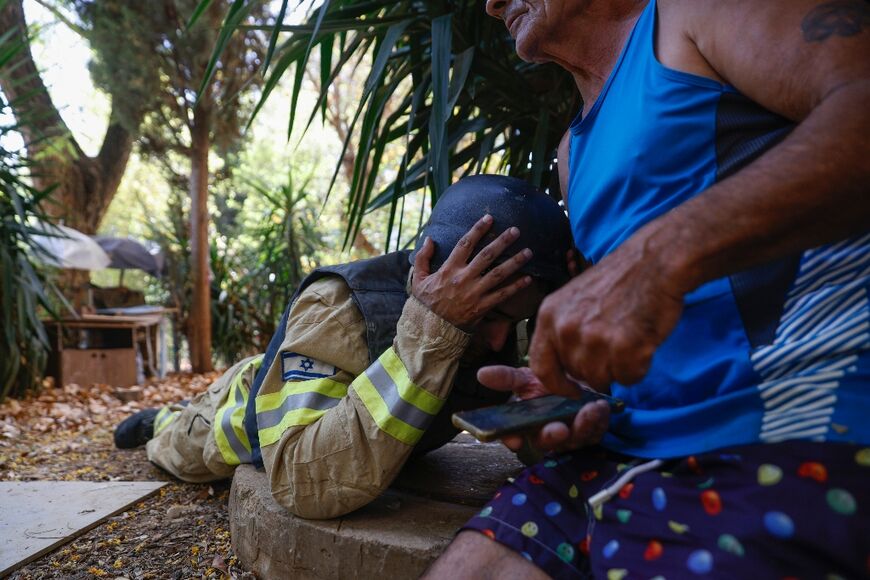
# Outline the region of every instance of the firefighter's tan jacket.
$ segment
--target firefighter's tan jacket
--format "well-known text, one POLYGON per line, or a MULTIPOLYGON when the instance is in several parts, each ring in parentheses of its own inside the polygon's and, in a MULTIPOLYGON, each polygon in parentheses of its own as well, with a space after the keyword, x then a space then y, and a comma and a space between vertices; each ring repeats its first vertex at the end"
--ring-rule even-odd
MULTIPOLYGON (((471 337, 439 317, 412 296, 405 303, 393 345, 369 366, 365 321, 342 278, 328 276, 311 284, 296 300, 289 313, 285 339, 265 377, 255 402, 262 456, 275 500, 291 512, 306 518, 329 518, 348 513, 370 502, 387 488, 448 396, 460 360, 471 337)), ((157 419, 158 436, 149 443, 149 458, 185 480, 203 481, 184 476, 191 468, 178 469, 183 452, 170 468, 161 459, 161 449, 172 440, 171 431, 191 429, 198 408, 206 404, 203 414, 212 413, 210 441, 196 446, 191 455, 207 455, 206 469, 224 478, 233 466, 246 461, 245 451, 251 452, 242 422, 248 390, 260 358, 253 358, 233 366, 234 377, 222 377, 222 395, 200 396, 185 408, 157 419)))
POLYGON ((373 365, 368 364, 365 323, 344 281, 332 277, 314 283, 294 303, 288 321, 286 338, 261 387, 256 402, 262 456, 275 500, 293 513, 310 518, 334 517, 355 510, 381 494, 395 477, 433 417, 438 413, 450 390, 461 357, 469 341, 469 336, 431 312, 411 295, 405 304, 393 344, 373 365), (336 370, 330 376, 316 379, 283 381, 285 353, 297 353, 336 370), (275 427, 269 417, 283 417, 275 427), (281 412, 270 415, 275 408, 281 412))

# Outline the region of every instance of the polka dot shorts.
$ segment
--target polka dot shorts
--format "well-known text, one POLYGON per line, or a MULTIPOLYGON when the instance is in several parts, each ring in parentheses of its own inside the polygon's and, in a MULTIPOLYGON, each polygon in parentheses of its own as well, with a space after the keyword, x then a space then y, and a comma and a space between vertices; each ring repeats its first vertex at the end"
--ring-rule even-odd
POLYGON ((790 441, 776 444, 746 446, 667 461, 657 469, 642 473, 620 488, 617 494, 598 508, 590 508, 585 500, 612 483, 628 468, 643 463, 596 448, 548 458, 507 483, 463 529, 475 530, 523 555, 554 578, 653 578, 657 580, 698 577, 721 578, 866 578, 870 572, 870 448, 843 444, 790 441))

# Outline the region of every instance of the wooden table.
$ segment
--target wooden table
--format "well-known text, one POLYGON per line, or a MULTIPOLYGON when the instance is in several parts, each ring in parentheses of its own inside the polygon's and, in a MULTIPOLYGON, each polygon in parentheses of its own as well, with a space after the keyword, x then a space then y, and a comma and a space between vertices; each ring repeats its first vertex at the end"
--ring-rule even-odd
POLYGON ((58 385, 73 383, 84 385, 103 383, 123 387, 137 384, 145 376, 163 377, 165 369, 165 344, 162 331, 165 309, 157 308, 137 315, 111 315, 97 314, 83 315, 79 318, 44 321, 51 345, 47 374, 55 377, 58 385))

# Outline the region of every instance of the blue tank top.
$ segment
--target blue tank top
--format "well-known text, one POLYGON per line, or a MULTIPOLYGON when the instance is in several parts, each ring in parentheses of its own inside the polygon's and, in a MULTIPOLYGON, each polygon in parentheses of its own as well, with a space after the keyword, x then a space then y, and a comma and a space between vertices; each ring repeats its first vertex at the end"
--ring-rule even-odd
MULTIPOLYGON (((870 235, 815 249, 702 285, 684 298, 685 310, 676 328, 656 352, 649 373, 641 383, 629 387, 613 384, 613 394, 627 401, 627 412, 613 416, 605 447, 644 457, 677 457, 732 445, 798 439, 870 443, 870 305, 870 235)), ((664 67, 655 56, 656 2, 652 0, 642 13, 597 101, 571 124, 569 215, 577 247, 595 264, 645 224, 739 170, 788 135, 793 124, 748 100, 730 85, 664 67)))

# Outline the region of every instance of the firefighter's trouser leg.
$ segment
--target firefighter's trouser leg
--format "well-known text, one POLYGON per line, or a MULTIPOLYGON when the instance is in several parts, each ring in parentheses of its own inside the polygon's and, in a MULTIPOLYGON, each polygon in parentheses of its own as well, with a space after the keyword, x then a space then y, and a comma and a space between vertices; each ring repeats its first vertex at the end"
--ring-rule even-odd
POLYGON ((155 437, 148 442, 146 448, 148 459, 181 480, 193 483, 207 482, 231 477, 236 467, 226 462, 218 446, 213 428, 218 411, 227 404, 236 376, 250 365, 251 361, 258 357, 250 357, 231 367, 204 392, 193 398, 187 406, 175 404, 164 407, 155 419, 155 437))

